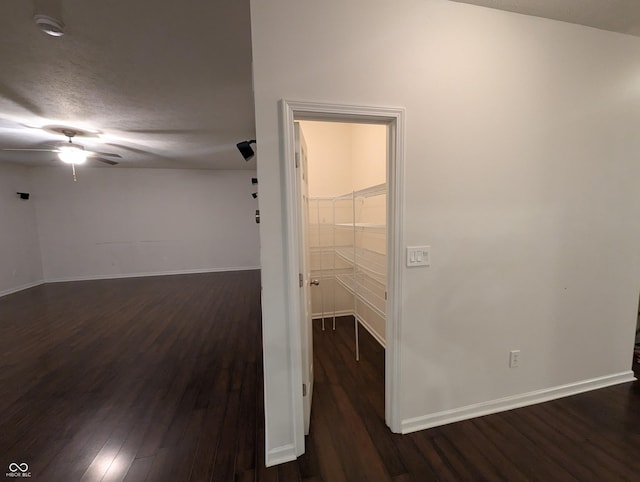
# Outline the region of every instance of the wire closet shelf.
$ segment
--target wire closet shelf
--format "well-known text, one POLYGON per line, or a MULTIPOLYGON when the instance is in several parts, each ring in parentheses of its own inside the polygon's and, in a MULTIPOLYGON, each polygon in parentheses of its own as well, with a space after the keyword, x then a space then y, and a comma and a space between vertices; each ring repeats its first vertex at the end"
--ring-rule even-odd
POLYGON ((358 323, 368 330, 378 342, 384 345, 383 334, 377 332, 367 318, 373 316, 385 320, 386 314, 386 277, 387 273, 386 238, 386 201, 387 187, 385 183, 333 197, 309 197, 310 205, 309 225, 311 244, 312 274, 315 279, 331 280, 331 283, 320 283, 320 312, 314 312, 314 317, 321 317, 323 331, 325 327, 325 319, 331 319, 334 330, 336 316, 350 314, 354 316, 356 359, 359 359, 358 323), (336 288, 343 288, 353 299, 353 310, 336 310, 336 288))

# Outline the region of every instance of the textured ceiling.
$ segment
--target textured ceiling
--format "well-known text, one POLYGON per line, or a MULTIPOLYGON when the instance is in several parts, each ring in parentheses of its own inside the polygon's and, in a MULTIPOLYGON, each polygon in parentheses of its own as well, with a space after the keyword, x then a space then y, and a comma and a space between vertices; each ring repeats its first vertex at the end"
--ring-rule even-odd
MULTIPOLYGON (((120 167, 165 167, 170 168, 255 169, 255 159, 246 163, 234 146, 238 141, 255 138, 251 72, 251 50, 249 0, 182 0, 178 1, 138 0, 1 0, 0 5, 0 148, 42 147, 66 138, 40 128, 44 126, 63 125, 97 131, 97 135, 73 140, 91 149, 116 153, 122 156, 120 167), (63 19, 67 33, 59 39, 45 35, 34 24, 33 13, 44 13, 63 19)), ((33 165, 52 165, 55 154, 44 152, 0 152, 0 160, 33 165)))
POLYGON ((529 15, 563 21, 631 35, 640 36, 640 0, 451 0, 453 1, 498 9, 529 15))
MULTIPOLYGON (((255 133, 251 77, 251 53, 249 0, 107 0, 1 0, 0 5, 0 148, 44 147, 65 139, 41 127, 62 125, 96 131, 98 135, 74 140, 89 149, 116 153, 123 156, 119 167, 177 167, 227 169, 255 169, 255 160, 245 162, 234 147, 237 141, 254 138, 255 133), (62 19, 66 25, 66 34, 59 38, 50 37, 38 30, 33 21, 33 13, 44 13, 62 19)), ((591 26, 640 36, 640 0, 464 0, 468 3, 591 26)), ((44 152, 0 152, 0 160, 33 165, 51 165, 56 154, 44 152)))

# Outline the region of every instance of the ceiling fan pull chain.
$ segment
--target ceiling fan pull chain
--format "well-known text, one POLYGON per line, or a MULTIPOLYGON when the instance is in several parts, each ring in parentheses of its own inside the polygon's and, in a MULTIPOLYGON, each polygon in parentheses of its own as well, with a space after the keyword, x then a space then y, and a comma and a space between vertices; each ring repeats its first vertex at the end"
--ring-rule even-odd
POLYGON ((72 166, 73 180, 75 182, 77 182, 75 167, 75 164, 73 163, 70 165, 72 166))

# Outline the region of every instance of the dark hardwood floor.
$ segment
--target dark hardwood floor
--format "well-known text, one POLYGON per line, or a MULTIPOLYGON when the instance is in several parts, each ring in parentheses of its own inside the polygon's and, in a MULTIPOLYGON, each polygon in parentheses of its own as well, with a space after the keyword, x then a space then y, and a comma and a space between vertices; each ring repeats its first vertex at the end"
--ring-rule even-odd
POLYGON ((248 271, 224 273, 50 284, 0 298, 0 477, 11 463, 28 463, 32 480, 55 481, 305 481, 550 480, 640 480, 640 389, 637 382, 403 436, 390 433, 384 424, 383 349, 361 329, 361 362, 354 361, 352 322, 341 318, 335 332, 314 327, 316 379, 311 428, 306 453, 296 461, 267 469, 264 465, 264 441, 259 272, 248 271))
POLYGON ((166 481, 253 480, 257 467, 263 466, 260 309, 259 271, 49 284, 0 299, 0 389, 0 463, 5 471, 10 463, 28 462, 33 479, 47 481, 166 481))
POLYGON ((640 386, 637 381, 546 403, 474 419, 402 436, 390 433, 384 424, 384 350, 361 328, 361 361, 356 363, 353 356, 353 321, 338 323, 336 332, 321 331, 318 323, 314 328, 316 379, 309 444, 311 449, 299 459, 302 480, 349 481, 371 480, 416 481, 439 480, 498 480, 585 481, 640 480, 640 386))

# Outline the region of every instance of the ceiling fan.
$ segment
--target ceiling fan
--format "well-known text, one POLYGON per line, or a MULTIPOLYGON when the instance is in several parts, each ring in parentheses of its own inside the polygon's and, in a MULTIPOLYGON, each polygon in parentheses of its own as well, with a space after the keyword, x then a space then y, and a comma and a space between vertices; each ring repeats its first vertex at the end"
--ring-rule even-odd
POLYGON ((54 148, 6 148, 1 150, 6 151, 18 151, 41 152, 53 152, 57 153, 59 160, 67 164, 70 164, 72 168, 73 180, 77 182, 75 167, 77 165, 84 164, 88 158, 113 166, 119 164, 118 162, 110 159, 106 159, 101 156, 117 158, 121 158, 120 154, 112 153, 87 150, 81 145, 72 143, 72 138, 78 134, 77 130, 63 128, 59 132, 68 137, 68 143, 62 143, 54 148))
POLYGON ((1 150, 6 151, 19 151, 42 152, 53 152, 57 153, 59 159, 63 162, 68 164, 77 165, 85 163, 88 158, 113 166, 119 164, 118 162, 110 159, 106 159, 100 156, 117 158, 121 158, 120 154, 87 150, 81 144, 74 144, 71 139, 79 133, 75 130, 71 129, 62 129, 60 132, 68 138, 68 143, 62 143, 56 147, 52 148, 6 148, 1 150))

